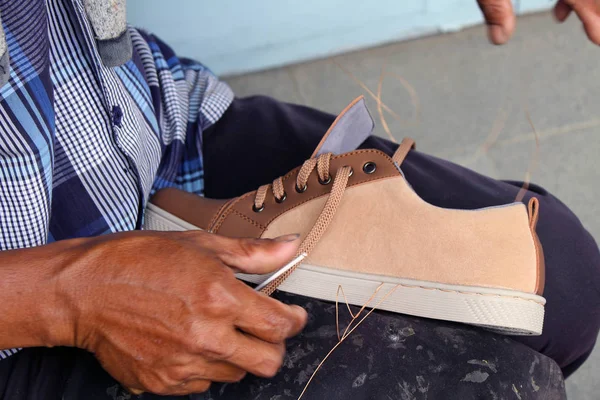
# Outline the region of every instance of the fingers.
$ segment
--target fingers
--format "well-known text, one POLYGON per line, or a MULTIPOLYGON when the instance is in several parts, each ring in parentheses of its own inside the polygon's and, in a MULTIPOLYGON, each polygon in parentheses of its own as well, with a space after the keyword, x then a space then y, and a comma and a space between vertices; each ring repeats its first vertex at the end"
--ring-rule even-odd
POLYGON ((177 382, 190 382, 200 380, 205 380, 215 382, 221 382, 226 383, 237 382, 243 379, 247 372, 230 363, 219 361, 207 361, 203 358, 199 358, 178 367, 173 368, 171 373, 177 382))
POLYGON ((234 325, 239 329, 256 337, 264 341, 272 343, 281 343, 287 339, 296 335, 304 328, 307 320, 307 314, 305 310, 298 306, 293 306, 287 305, 263 294, 255 292, 251 288, 240 282, 237 291, 241 304, 244 304, 244 309, 238 315, 234 321, 234 325))
POLYGON ((489 39, 492 43, 497 45, 506 43, 509 40, 513 33, 515 28, 515 17, 512 6, 511 0, 478 0, 479 6, 483 13, 486 23, 488 26, 488 35, 489 39))
POLYGON ((578 16, 582 22, 588 38, 595 44, 600 45, 600 6, 596 5, 596 0, 561 0, 565 5, 570 7, 578 16))
POLYGON ((229 383, 238 382, 245 377, 246 371, 229 363, 220 361, 208 361, 202 357, 191 357, 190 361, 178 366, 172 367, 163 372, 153 371, 154 375, 148 374, 139 380, 137 387, 129 387, 128 390, 133 394, 138 395, 146 391, 157 394, 180 395, 192 393, 199 393, 207 390, 212 382, 216 382, 229 383), (143 391, 140 387, 144 387, 143 391))
POLYGON ((285 347, 284 343, 272 344, 274 343, 268 343, 239 331, 235 331, 232 336, 229 342, 231 347, 229 354, 222 360, 228 362, 254 375, 261 377, 273 377, 279 370, 282 364, 285 353, 285 347))
MULTIPOLYGON (((211 381, 207 380, 197 379, 199 380, 191 380, 182 382, 176 385, 162 391, 157 394, 164 395, 178 395, 176 396, 187 395, 193 393, 201 393, 205 392, 209 389, 211 385, 211 381)), ((139 390, 130 389, 131 393, 138 395, 144 392, 139 390)))
POLYGON ((564 0, 559 0, 556 4, 553 11, 555 16, 556 20, 560 22, 564 22, 570 14, 572 10, 571 6, 567 4, 564 0))
POLYGON ((205 380, 193 380, 188 382, 184 382, 179 386, 170 391, 169 395, 186 395, 192 393, 201 393, 205 392, 209 389, 211 385, 211 381, 205 380))
MULTIPOLYGON (((507 42, 514 31, 515 25, 515 18, 510 0, 478 0, 478 3, 484 15, 485 20, 488 25, 488 35, 491 42, 495 44, 503 44, 507 42)), ((600 6, 596 0, 558 0, 554 8, 554 16, 560 22, 565 21, 573 10, 576 13, 582 22, 586 33, 590 41, 600 46, 600 6)))
POLYGON ((204 247, 209 247, 223 263, 240 272, 255 274, 263 274, 277 270, 292 258, 296 254, 299 244, 299 235, 295 234, 282 236, 274 239, 254 239, 246 238, 242 239, 225 237, 220 235, 204 234, 203 237, 199 237, 198 239, 204 247))

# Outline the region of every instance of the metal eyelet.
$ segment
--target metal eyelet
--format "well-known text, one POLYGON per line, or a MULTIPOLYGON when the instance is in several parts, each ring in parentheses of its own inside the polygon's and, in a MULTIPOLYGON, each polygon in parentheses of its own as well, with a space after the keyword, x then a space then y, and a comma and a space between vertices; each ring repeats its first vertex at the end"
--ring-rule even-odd
POLYGON ((354 172, 352 167, 348 165, 344 166, 347 167, 351 168, 350 169, 350 171, 348 177, 351 177, 353 175, 353 171, 354 172))
POLYGON ((256 205, 252 205, 252 210, 257 213, 259 213, 263 211, 265 207, 264 208, 264 204, 262 205, 260 206, 262 207, 256 208, 256 205))
POLYGON ((280 203, 284 202, 287 198, 287 194, 285 192, 281 198, 275 198, 276 203, 280 203))
POLYGON ((307 189, 307 184, 306 186, 305 184, 303 188, 299 188, 296 184, 295 189, 297 193, 304 193, 307 189))
POLYGON ((369 174, 371 174, 375 172, 377 168, 376 164, 373 162, 369 161, 364 164, 362 170, 363 168, 364 173, 369 174))
POLYGON ((319 177, 318 180, 321 185, 328 185, 332 180, 331 175, 325 180, 321 180, 319 177))

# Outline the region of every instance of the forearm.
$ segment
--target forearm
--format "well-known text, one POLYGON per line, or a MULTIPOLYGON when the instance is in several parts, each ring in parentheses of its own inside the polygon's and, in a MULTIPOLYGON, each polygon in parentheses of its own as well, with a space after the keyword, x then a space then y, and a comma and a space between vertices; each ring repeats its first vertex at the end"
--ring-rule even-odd
POLYGON ((70 345, 71 316, 61 289, 60 278, 61 272, 77 257, 80 240, 71 240, 33 248, 0 252, 0 349, 19 347, 70 345))

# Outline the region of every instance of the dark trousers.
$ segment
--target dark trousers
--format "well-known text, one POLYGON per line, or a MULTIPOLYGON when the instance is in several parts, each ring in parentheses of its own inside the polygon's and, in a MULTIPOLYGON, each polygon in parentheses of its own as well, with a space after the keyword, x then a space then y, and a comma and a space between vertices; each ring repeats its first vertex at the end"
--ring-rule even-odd
MULTIPOLYGON (((509 338, 467 326, 378 311, 374 312, 325 362, 306 392, 305 399, 448 399, 497 398, 564 399, 564 385, 561 372, 569 374, 585 361, 593 348, 600 324, 600 256, 597 245, 570 210, 540 187, 532 185, 525 201, 532 195, 538 196, 541 204, 538 231, 546 256, 546 315, 543 335, 539 337, 509 338)), ((312 152, 334 117, 313 109, 280 103, 264 96, 235 100, 221 121, 204 132, 206 197, 229 198, 253 190, 301 164, 312 152)), ((0 394, 9 399, 99 399, 126 400, 132 398, 101 367, 91 355, 79 349, 27 349, 0 363, 0 394)), ((247 377, 239 384, 215 385, 206 393, 186 397, 192 399, 296 399, 318 364, 337 341, 334 304, 277 292, 279 300, 302 305, 309 313, 309 322, 303 333, 288 342, 288 352, 281 372, 272 380, 247 377)), ((403 171, 416 192, 426 201, 442 207, 470 209, 512 202, 521 184, 490 179, 448 162, 413 151, 403 164, 403 171)), ((393 152, 395 144, 372 136, 362 146, 393 152)), ((153 399, 159 396, 144 394, 143 399, 153 399)), ((342 321, 348 322, 347 314, 342 310, 342 321)))

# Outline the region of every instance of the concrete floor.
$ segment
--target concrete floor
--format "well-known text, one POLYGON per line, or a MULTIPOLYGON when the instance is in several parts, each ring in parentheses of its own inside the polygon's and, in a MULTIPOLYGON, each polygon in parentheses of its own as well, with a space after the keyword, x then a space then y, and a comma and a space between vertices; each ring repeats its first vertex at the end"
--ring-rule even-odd
MULTIPOLYGON (((420 150, 448 159, 497 178, 523 179, 529 169, 533 181, 547 188, 572 208, 596 238, 600 238, 600 206, 597 201, 600 196, 600 117, 597 113, 600 105, 600 48, 588 43, 578 21, 573 17, 564 25, 556 25, 548 13, 520 17, 516 34, 508 46, 496 47, 488 45, 483 27, 379 47, 322 60, 226 79, 238 96, 265 94, 286 101, 308 105, 338 114, 355 96, 364 94, 378 125, 377 134, 386 135, 379 120, 376 103, 358 81, 376 95, 382 68, 385 72, 382 88, 382 101, 397 114, 385 116, 394 138, 410 136, 416 139, 420 150), (533 133, 525 112, 528 112, 539 137, 539 147, 537 152, 533 133)), ((600 395, 600 350, 596 349, 587 363, 567 381, 568 398, 578 400, 597 399, 600 395)))

